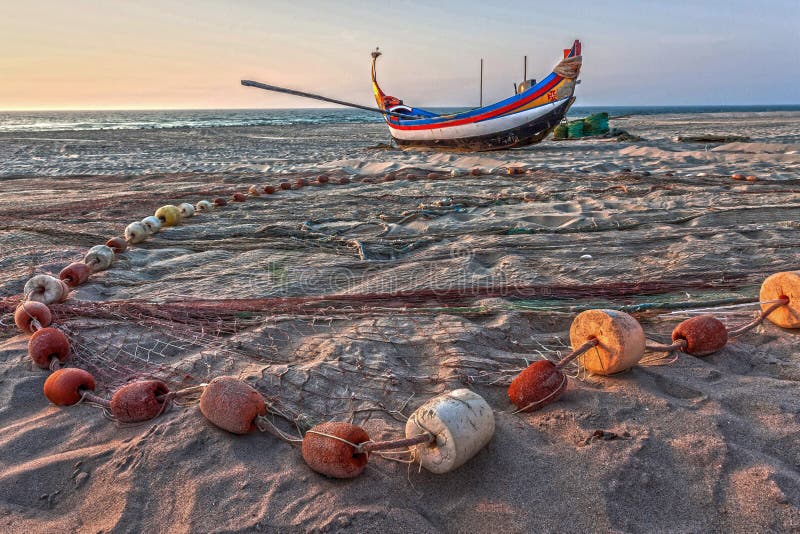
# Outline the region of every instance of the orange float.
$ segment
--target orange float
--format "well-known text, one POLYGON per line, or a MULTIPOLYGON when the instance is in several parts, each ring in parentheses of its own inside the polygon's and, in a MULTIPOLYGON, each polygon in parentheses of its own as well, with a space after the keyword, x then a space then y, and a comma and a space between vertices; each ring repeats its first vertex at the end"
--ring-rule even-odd
POLYGON ((215 425, 234 434, 246 434, 256 429, 256 418, 266 414, 266 404, 261 394, 245 382, 234 377, 222 376, 214 379, 206 386, 200 398, 200 411, 206 418, 215 425))
POLYGON ((52 327, 45 327, 34 332, 29 341, 28 348, 29 355, 36 365, 46 369, 50 367, 54 359, 61 363, 68 359, 70 351, 70 345, 69 341, 64 333, 57 329, 52 327))
POLYGON ((672 333, 672 342, 685 341, 684 345, 679 349, 688 354, 699 357, 709 355, 722 349, 727 344, 728 332, 723 323, 711 315, 701 315, 684 321, 677 325, 672 333))
POLYGON ((235 202, 245 202, 247 197, 243 193, 237 192, 232 195, 232 200, 235 202))
POLYGON ((368 454, 358 451, 351 444, 357 445, 370 441, 369 435, 361 427, 345 422, 327 422, 315 426, 305 434, 301 448, 301 453, 304 460, 311 469, 321 474, 335 478, 353 478, 359 475, 365 468, 368 461, 368 454))
POLYGON ((770 304, 771 301, 785 300, 785 303, 778 306, 765 317, 774 324, 780 327, 793 329, 800 328, 800 270, 775 273, 764 280, 760 289, 759 300, 768 302, 761 305, 762 313, 766 313, 776 303, 770 304))
POLYGON ((135 423, 153 419, 162 413, 166 407, 167 397, 169 389, 165 383, 159 380, 142 380, 132 382, 121 387, 115 392, 110 401, 110 410, 112 414, 120 423, 135 423))
POLYGON ((589 372, 600 375, 608 375, 623 371, 637 364, 644 354, 645 348, 645 337, 642 327, 632 316, 620 311, 604 309, 584 311, 575 318, 570 329, 570 338, 573 349, 577 349, 587 342, 596 339, 598 344, 579 358, 579 364, 589 372))
POLYGON ((105 245, 112 249, 115 254, 124 252, 127 248, 127 241, 120 237, 116 237, 108 240, 105 245))
POLYGON ((65 267, 59 274, 59 278, 70 286, 75 287, 86 282, 91 274, 91 270, 89 266, 82 262, 74 262, 65 267))
POLYGON ((81 400, 85 391, 93 391, 96 386, 94 377, 88 372, 84 370, 76 368, 63 368, 56 371, 49 376, 45 382, 43 388, 45 396, 54 404, 62 406, 67 406, 76 404, 81 400))
POLYGON ((274 194, 276 190, 274 186, 270 185, 266 185, 268 186, 264 186, 263 191, 267 194, 274 194))
POLYGON ((213 204, 218 207, 225 206, 227 205, 227 200, 223 198, 220 197, 213 200, 213 204))
POLYGON ((35 301, 23 301, 16 309, 14 315, 14 321, 18 328, 23 332, 31 334, 38 330, 50 326, 52 319, 52 315, 49 309, 45 304, 35 301))

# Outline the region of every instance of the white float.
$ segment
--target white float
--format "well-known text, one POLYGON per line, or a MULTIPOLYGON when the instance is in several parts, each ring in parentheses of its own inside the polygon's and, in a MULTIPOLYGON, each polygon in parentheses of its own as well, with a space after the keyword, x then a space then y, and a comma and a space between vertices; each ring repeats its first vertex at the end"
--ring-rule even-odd
POLYGON ((408 420, 405 431, 406 437, 410 438, 427 432, 435 436, 435 442, 418 445, 412 449, 414 457, 426 470, 438 474, 450 472, 465 463, 490 441, 494 432, 495 424, 493 411, 486 401, 479 395, 467 389, 458 389, 431 399, 417 409, 408 420))
POLYGON ((178 205, 180 212, 181 219, 186 219, 191 217, 194 215, 195 209, 193 205, 189 203, 182 203, 178 205))
POLYGON ((160 230, 161 226, 161 221, 157 217, 153 216, 149 216, 142 219, 141 223, 145 228, 148 234, 152 235, 156 233, 160 230))
POLYGON ((28 300, 40 302, 47 305, 65 300, 69 292, 69 288, 58 279, 52 276, 41 274, 33 277, 26 283, 23 290, 24 294, 28 300))
POLYGON ((148 237, 149 233, 145 227, 141 222, 135 222, 128 225, 125 230, 124 235, 125 240, 133 244, 139 243, 144 241, 148 237))
POLYGON ((84 258, 84 263, 88 265, 93 272, 96 272, 108 269, 111 265, 114 259, 114 253, 112 249, 105 245, 96 245, 89 250, 84 258))
POLYGON ((197 202, 196 206, 196 210, 199 212, 208 212, 213 210, 214 206, 210 201, 206 200, 202 200, 197 202))

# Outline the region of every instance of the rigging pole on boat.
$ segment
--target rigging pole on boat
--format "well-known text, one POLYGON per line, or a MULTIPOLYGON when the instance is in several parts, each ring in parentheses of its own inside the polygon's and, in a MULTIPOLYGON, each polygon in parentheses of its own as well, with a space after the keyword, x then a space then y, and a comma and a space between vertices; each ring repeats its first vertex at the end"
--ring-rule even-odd
POLYGON ((479 101, 479 107, 483 107, 482 101, 483 91, 483 58, 481 58, 480 63, 480 80, 479 101))
POLYGON ((280 87, 249 80, 241 80, 241 85, 246 86, 253 87, 269 91, 283 93, 306 98, 318 100, 377 113, 394 117, 405 118, 414 118, 417 116, 403 115, 389 111, 344 101, 306 92, 280 87))

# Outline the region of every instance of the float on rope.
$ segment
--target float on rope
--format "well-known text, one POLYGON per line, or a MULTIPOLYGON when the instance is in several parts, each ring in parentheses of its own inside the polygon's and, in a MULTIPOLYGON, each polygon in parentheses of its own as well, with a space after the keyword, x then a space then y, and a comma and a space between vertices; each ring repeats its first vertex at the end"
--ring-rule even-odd
POLYGON ((24 301, 15 309, 14 318, 15 323, 20 330, 25 333, 31 334, 42 328, 48 327, 51 323, 52 319, 52 315, 48 307, 43 303, 36 301, 24 301))
POLYGON ((222 376, 214 379, 204 389, 199 402, 200 410, 204 417, 218 427, 235 434, 246 434, 253 431, 257 428, 256 421, 258 417, 266 415, 266 404, 261 394, 244 381, 230 376, 222 376))
POLYGON ((179 210, 180 214, 181 220, 191 218, 195 212, 195 208, 192 204, 188 203, 182 203, 177 206, 179 210))
POLYGON ((219 207, 226 206, 227 204, 227 200, 221 197, 220 197, 213 199, 213 203, 215 207, 219 207))
POLYGON ((276 188, 274 186, 270 185, 266 185, 265 187, 264 185, 263 192, 266 194, 270 195, 275 193, 276 192, 276 188))
POLYGON ((105 245, 97 245, 92 247, 91 247, 84 258, 84 263, 88 265, 91 271, 94 273, 108 269, 111 265, 115 256, 114 251, 109 247, 105 245))
POLYGON ((61 280, 49 275, 40 274, 32 277, 25 285, 23 291, 26 299, 28 300, 40 302, 46 305, 65 301, 68 296, 69 292, 69 286, 61 280))
POLYGON ((169 388, 165 383, 159 380, 142 380, 132 382, 121 387, 115 392, 110 401, 110 411, 116 420, 122 423, 137 423, 155 418, 164 411, 168 403, 169 388))
POLYGON ((132 244, 137 244, 146 240, 148 236, 152 234, 141 222, 134 222, 125 227, 124 236, 125 240, 132 244))
MULTIPOLYGON (((776 308, 765 317, 778 327, 793 329, 800 328, 800 271, 787 271, 773 274, 762 283, 759 296, 760 301, 786 300, 785 304, 776 308)), ((768 304, 761 304, 762 313, 766 313, 771 306, 768 304)))
POLYGON ((61 406, 68 406, 73 405, 81 401, 86 393, 95 390, 96 384, 94 377, 88 372, 82 369, 76 368, 63 368, 57 370, 48 377, 45 382, 43 388, 44 393, 48 400, 54 404, 61 406))
POLYGON ((61 364, 68 359, 70 352, 70 344, 68 339, 65 334, 56 328, 52 327, 45 327, 35 331, 29 340, 28 347, 28 353, 33 362, 38 366, 45 369, 50 369, 61 364))
POLYGON ((149 235, 152 235, 159 232, 162 226, 161 222, 157 217, 153 216, 149 216, 142 219, 141 223, 149 235))
POLYGON ((288 182, 284 181, 279 184, 279 188, 282 190, 290 190, 291 188, 291 184, 288 182))
POLYGON ((118 254, 124 252, 127 248, 127 241, 121 237, 115 237, 108 240, 104 245, 108 247, 115 253, 113 254, 118 254))
POLYGON ((254 185, 251 185, 248 189, 248 194, 251 196, 256 197, 260 197, 261 195, 260 196, 261 191, 259 190, 258 186, 254 185))
POLYGON ((247 198, 245 194, 238 192, 237 192, 232 195, 232 200, 235 202, 245 202, 247 198))
POLYGON ((91 270, 88 265, 82 262, 73 262, 59 272, 59 279, 60 279, 69 286, 74 288, 86 282, 89 278, 91 274, 91 270))
POLYGON ((214 204, 207 200, 201 200, 197 202, 196 207, 196 212, 211 212, 214 208, 214 204))
POLYGON ((180 209, 174 205, 166 205, 157 209, 154 215, 161 223, 162 227, 169 227, 178 225, 181 221, 180 209))
POLYGON ((573 321, 570 330, 570 338, 573 349, 577 349, 587 342, 596 339, 598 344, 578 358, 580 365, 589 372, 600 375, 609 375, 624 371, 636 365, 645 353, 645 337, 643 329, 636 319, 621 311, 602 309, 582 311, 573 321))

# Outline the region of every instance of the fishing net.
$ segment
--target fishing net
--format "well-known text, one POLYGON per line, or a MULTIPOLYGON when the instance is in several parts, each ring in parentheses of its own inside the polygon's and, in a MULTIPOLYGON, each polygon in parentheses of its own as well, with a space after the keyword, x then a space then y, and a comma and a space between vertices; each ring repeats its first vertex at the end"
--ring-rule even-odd
MULTIPOLYGON (((536 171, 517 176, 502 175, 453 177, 412 169, 341 185, 332 185, 345 175, 331 174, 331 184, 259 197, 193 218, 120 255, 111 270, 96 275, 62 304, 52 305, 55 323, 67 333, 74 349, 71 364, 95 374, 102 395, 133 379, 154 376, 176 389, 202 384, 222 374, 243 377, 289 414, 310 421, 372 416, 375 412, 396 420, 410 402, 466 385, 501 399, 510 380, 533 359, 557 359, 570 350, 567 331, 576 312, 593 307, 614 307, 634 313, 650 327, 656 338, 666 336, 677 319, 669 313, 710 306, 731 306, 752 300, 765 273, 789 269, 794 261, 785 241, 792 232, 790 207, 771 205, 769 189, 742 198, 721 187, 712 209, 700 202, 673 209, 662 208, 671 191, 648 177, 623 174, 601 182, 536 171), (643 199, 642 209, 630 210, 636 199, 643 199), (733 246, 741 252, 737 257, 726 254, 733 246), (770 232, 763 233, 765 220, 773 223, 770 232)), ((38 192, 44 211, 32 222, 5 223, 0 240, 7 249, 2 287, 3 336, 14 336, 7 316, 17 304, 22 285, 31 273, 53 272, 81 258, 86 246, 101 242, 161 204, 248 189, 245 185, 295 181, 303 175, 284 177, 237 176, 238 183, 207 186, 207 177, 180 177, 167 184, 160 178, 145 179, 148 198, 102 192, 78 203, 38 192)), ((752 308, 730 308, 724 318, 733 322, 752 313, 752 308)), ((710 187, 706 184, 684 184, 687 189, 710 187)))

